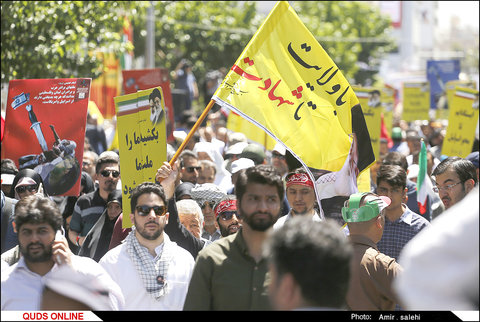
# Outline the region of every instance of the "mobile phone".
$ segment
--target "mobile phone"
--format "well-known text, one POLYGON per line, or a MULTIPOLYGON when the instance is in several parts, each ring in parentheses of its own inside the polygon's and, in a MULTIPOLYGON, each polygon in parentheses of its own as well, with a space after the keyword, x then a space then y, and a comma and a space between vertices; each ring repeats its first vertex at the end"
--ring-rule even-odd
MULTIPOLYGON (((62 230, 57 230, 55 237, 55 241, 62 241, 64 237, 62 230)), ((60 255, 57 254, 56 256, 56 260, 59 265, 63 263, 63 262, 60 255)))

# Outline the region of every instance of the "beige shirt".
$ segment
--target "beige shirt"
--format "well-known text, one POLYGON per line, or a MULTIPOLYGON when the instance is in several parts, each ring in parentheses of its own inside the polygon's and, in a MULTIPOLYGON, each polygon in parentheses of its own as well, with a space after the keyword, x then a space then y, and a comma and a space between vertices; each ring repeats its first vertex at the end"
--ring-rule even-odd
POLYGON ((379 252, 374 242, 366 237, 354 235, 348 237, 353 246, 354 252, 351 264, 351 277, 346 301, 347 305, 350 310, 394 310, 397 300, 392 287, 392 282, 401 271, 402 267, 392 258, 379 252))

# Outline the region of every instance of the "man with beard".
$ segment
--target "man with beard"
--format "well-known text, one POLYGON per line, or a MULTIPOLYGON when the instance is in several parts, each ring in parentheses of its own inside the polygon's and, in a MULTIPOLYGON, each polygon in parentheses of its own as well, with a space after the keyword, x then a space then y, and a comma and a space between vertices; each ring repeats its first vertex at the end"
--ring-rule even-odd
POLYGON ((438 193, 446 209, 448 209, 463 199, 477 184, 477 180, 476 169, 472 162, 459 157, 448 157, 438 164, 432 174, 435 178, 435 184, 434 191, 438 193))
MULTIPOLYGON (((124 301, 118 286, 98 263, 89 258, 77 256, 70 252, 66 238, 62 236, 56 237, 56 233, 62 228, 62 216, 56 204, 47 197, 36 194, 22 199, 16 204, 14 226, 18 234, 21 257, 18 263, 2 271, 1 286, 1 310, 30 311, 40 310, 40 305, 45 282, 63 266, 69 266, 75 271, 88 276, 107 286, 112 309, 122 309, 124 301)), ((75 274, 71 275, 71 280, 75 280, 75 274)), ((92 284, 96 282, 91 280, 92 284)))
POLYGON ((132 230, 126 238, 124 243, 112 249, 100 259, 100 263, 119 285, 125 299, 125 310, 181 310, 183 305, 194 265, 194 259, 190 253, 173 242, 164 231, 165 226, 168 222, 167 201, 163 187, 155 183, 145 182, 136 187, 131 193, 131 210, 130 219, 133 224, 132 230))
POLYGON ((108 195, 115 190, 120 179, 119 155, 112 151, 105 151, 98 158, 96 166, 96 177, 98 181, 98 187, 92 192, 83 195, 79 197, 75 205, 70 224, 70 229, 68 233, 69 239, 78 246, 82 246, 85 238, 89 231, 95 224, 107 207, 108 195))
POLYGON ((237 200, 237 210, 242 222, 242 227, 237 233, 221 238, 199 252, 188 290, 183 310, 267 310, 271 309, 268 296, 268 261, 262 253, 263 244, 267 237, 269 232, 279 216, 284 195, 284 185, 280 175, 273 166, 261 164, 247 169, 241 173, 235 185, 235 189, 237 200))
POLYGON ((214 208, 215 217, 217 221, 222 237, 225 237, 235 233, 239 230, 241 226, 239 222, 237 210, 237 201, 235 195, 230 195, 225 198, 217 203, 214 208))
POLYGON ((321 219, 314 207, 316 199, 313 182, 303 168, 297 168, 296 170, 287 174, 285 178, 286 184, 286 197, 291 208, 287 215, 280 217, 278 221, 274 224, 274 229, 277 229, 284 225, 285 222, 298 215, 310 217, 314 221, 321 221, 321 219))
POLYGON ((153 125, 156 125, 161 122, 164 116, 164 112, 162 108, 161 101, 161 94, 159 89, 155 88, 149 96, 149 103, 151 111, 150 119, 153 125))

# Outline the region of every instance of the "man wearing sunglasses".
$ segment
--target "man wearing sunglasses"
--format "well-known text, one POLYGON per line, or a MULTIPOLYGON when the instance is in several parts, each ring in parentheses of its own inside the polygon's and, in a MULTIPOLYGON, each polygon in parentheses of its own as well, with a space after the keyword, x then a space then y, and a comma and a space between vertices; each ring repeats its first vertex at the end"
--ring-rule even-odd
POLYGON ((79 197, 75 205, 70 224, 70 229, 68 235, 69 239, 78 246, 82 245, 85 238, 88 233, 95 224, 107 207, 108 198, 109 194, 115 190, 120 179, 119 157, 118 154, 112 151, 104 151, 99 157, 96 164, 96 176, 98 183, 98 187, 92 192, 83 195, 79 197))
POLYGON ((239 221, 239 216, 237 210, 237 201, 235 195, 230 195, 225 198, 216 204, 214 208, 215 217, 221 233, 222 237, 225 237, 235 233, 240 229, 241 225, 239 221))
POLYGON ((185 150, 179 155, 180 167, 180 180, 183 182, 190 182, 196 184, 198 179, 200 168, 197 155, 193 151, 189 150, 185 150))
POLYGON ((199 205, 202 211, 204 219, 204 223, 202 237, 210 241, 214 241, 218 239, 222 236, 215 219, 214 207, 216 203, 226 196, 226 193, 222 190, 216 185, 212 183, 204 183, 196 186, 192 188, 191 193, 192 197, 199 205))
POLYGON ((439 163, 431 175, 435 177, 435 184, 434 191, 438 193, 446 209, 451 207, 461 201, 477 184, 477 180, 476 169, 472 162, 459 157, 449 157, 439 163))
POLYGON ((170 240, 164 229, 168 222, 167 201, 163 187, 155 183, 145 182, 136 187, 132 192, 130 201, 132 211, 130 218, 133 224, 132 230, 126 238, 124 243, 108 251, 100 261, 101 264, 120 287, 124 296, 126 310, 182 310, 194 263, 193 255, 170 240))

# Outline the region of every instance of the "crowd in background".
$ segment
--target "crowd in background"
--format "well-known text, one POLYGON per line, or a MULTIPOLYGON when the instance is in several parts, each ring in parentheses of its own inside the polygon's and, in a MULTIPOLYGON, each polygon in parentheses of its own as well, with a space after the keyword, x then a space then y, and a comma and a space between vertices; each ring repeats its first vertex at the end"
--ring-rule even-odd
MULTIPOLYGON (((187 108, 176 117, 174 140, 167 143, 167 161, 156 173, 156 182, 142 183, 135 188, 130 199, 132 214, 122 214, 121 155, 118 150, 108 150, 113 138, 111 129, 98 124, 90 114, 87 120, 80 191, 78 196, 48 196, 42 186, 42 178, 31 169, 17 167, 15 160, 2 159, 2 310, 76 309, 105 310, 237 310, 302 309, 374 310, 443 309, 478 310, 478 136, 467 159, 442 155, 446 124, 439 121, 399 122, 393 124, 389 139, 381 138, 379 157, 370 169, 371 190, 318 203, 314 189, 314 183, 300 163, 279 143, 271 151, 247 139, 245 133, 233 132, 227 128, 227 118, 216 105, 172 166, 169 162, 199 117, 190 104, 199 97, 194 77, 184 79, 182 86, 193 91, 187 108), (416 186, 421 140, 427 145, 428 171, 435 194, 429 196, 425 212, 419 209, 416 186), (133 225, 126 228, 122 224, 126 215, 133 225)), ((191 66, 184 62, 184 73, 191 66)))

